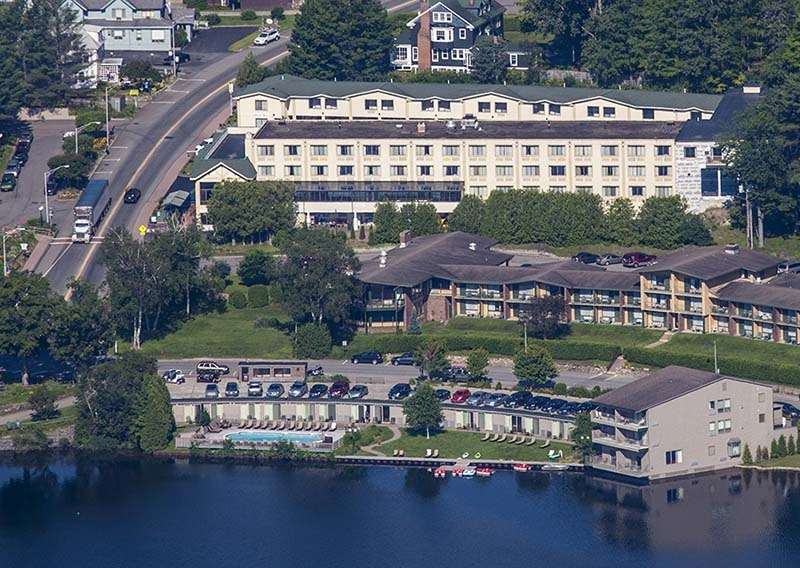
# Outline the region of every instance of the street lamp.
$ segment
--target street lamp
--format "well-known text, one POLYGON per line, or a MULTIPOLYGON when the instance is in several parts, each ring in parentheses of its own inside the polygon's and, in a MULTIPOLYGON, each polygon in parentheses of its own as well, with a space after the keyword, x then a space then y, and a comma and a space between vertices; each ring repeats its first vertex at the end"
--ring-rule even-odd
POLYGON ((85 124, 79 127, 77 125, 74 132, 74 138, 75 154, 78 155, 78 136, 81 131, 86 128, 93 125, 98 125, 102 123, 99 121, 94 121, 85 124))
MULTIPOLYGON (((49 170, 44 173, 44 186, 45 208, 45 220, 49 226, 51 219, 47 187, 48 183, 48 179, 51 174, 61 169, 66 169, 70 168, 70 164, 64 164, 53 169, 49 170)), ((77 128, 76 130, 76 141, 77 139, 77 128)))

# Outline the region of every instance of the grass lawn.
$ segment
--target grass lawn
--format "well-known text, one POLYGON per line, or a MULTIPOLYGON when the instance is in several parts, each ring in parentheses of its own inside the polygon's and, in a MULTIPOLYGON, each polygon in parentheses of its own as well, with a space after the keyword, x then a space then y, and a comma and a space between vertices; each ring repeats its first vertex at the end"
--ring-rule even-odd
MULTIPOLYGON (((75 405, 61 408, 59 416, 53 419, 36 422, 30 421, 21 422, 20 430, 28 430, 38 428, 46 433, 74 424, 77 418, 78 410, 75 405)), ((11 435, 15 432, 19 432, 19 430, 5 430, 4 428, 2 435, 11 435)))
POLYGON ((763 467, 791 467, 800 468, 800 454, 796 454, 770 460, 763 463, 757 464, 763 467))
POLYGON ((234 42, 228 46, 228 51, 237 52, 242 50, 252 45, 252 43, 261 31, 257 30, 249 34, 234 42))
POLYGON ((567 341, 571 340, 590 343, 614 344, 622 347, 635 346, 645 346, 658 340, 662 335, 662 331, 631 326, 622 326, 573 323, 571 327, 571 334, 562 340, 567 341))
POLYGON ((235 244, 227 243, 225 244, 217 244, 213 245, 212 252, 212 256, 244 256, 247 252, 258 249, 270 254, 278 254, 278 249, 269 243, 253 244, 235 244))
POLYGON ((403 449, 406 457, 424 457, 427 449, 438 449, 442 458, 458 458, 465 452, 469 453, 472 458, 476 452, 481 454, 481 459, 497 459, 515 461, 549 461, 547 455, 550 449, 563 451, 565 461, 569 461, 572 451, 572 447, 566 444, 554 442, 547 448, 541 448, 537 446, 528 447, 512 445, 505 443, 480 442, 482 434, 478 433, 455 431, 446 431, 433 435, 427 440, 425 435, 412 435, 405 431, 399 440, 375 448, 386 455, 391 456, 394 449, 403 449))
POLYGON ((357 448, 354 454, 352 445, 346 443, 334 451, 335 455, 374 455, 361 450, 362 447, 386 441, 392 437, 392 433, 391 429, 385 426, 377 425, 370 425, 365 428, 360 429, 360 438, 357 443, 357 448))
MULTIPOLYGON (((214 27, 226 26, 230 27, 237 26, 261 26, 262 19, 250 20, 243 20, 238 16, 221 16, 221 23, 214 27)), ((260 30, 257 30, 252 33, 231 44, 227 49, 232 52, 239 51, 250 46, 255 38, 259 35, 260 30)), ((295 15, 286 15, 284 19, 278 22, 278 28, 282 34, 288 35, 294 27, 295 19, 295 15)))
POLYGON ((744 357, 750 360, 768 363, 786 363, 800 365, 800 350, 796 346, 721 335, 708 334, 704 335, 696 334, 676 334, 665 344, 655 350, 704 355, 713 355, 713 346, 716 341, 718 356, 723 357, 727 356, 744 357))
POLYGON ((292 357, 292 345, 290 337, 279 330, 272 328, 258 328, 253 324, 258 317, 275 317, 285 320, 285 314, 274 308, 253 308, 237 309, 229 308, 226 312, 200 315, 182 325, 178 330, 159 340, 148 341, 143 344, 143 351, 152 355, 167 358, 186 358, 209 357, 231 358, 246 357, 281 358, 292 357))
MULTIPOLYGON (((7 385, 5 389, 0 394, 0 407, 13 404, 19 404, 27 401, 34 391, 35 385, 24 387, 21 383, 7 385)), ((45 385, 55 394, 56 398, 66 397, 75 393, 75 389, 74 385, 62 384, 52 381, 46 381, 45 385)))
POLYGON ((13 155, 14 151, 14 145, 11 143, 0 145, 0 168, 3 168, 0 171, 5 171, 9 161, 13 155))
MULTIPOLYGON (((800 236, 790 236, 785 238, 781 237, 767 238, 765 242, 764 252, 780 257, 793 258, 800 258, 800 236)), ((715 242, 720 244, 729 243, 734 243, 739 244, 741 248, 746 248, 746 235, 744 231, 734 229, 728 226, 721 225, 714 228, 712 232, 715 242)))

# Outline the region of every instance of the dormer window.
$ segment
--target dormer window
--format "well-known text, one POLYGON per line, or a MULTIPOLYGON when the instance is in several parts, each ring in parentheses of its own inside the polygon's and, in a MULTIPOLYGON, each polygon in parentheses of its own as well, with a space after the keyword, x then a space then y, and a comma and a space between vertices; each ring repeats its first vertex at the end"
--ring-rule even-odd
POLYGON ((432 21, 436 23, 452 23, 452 12, 434 12, 433 14, 432 21))

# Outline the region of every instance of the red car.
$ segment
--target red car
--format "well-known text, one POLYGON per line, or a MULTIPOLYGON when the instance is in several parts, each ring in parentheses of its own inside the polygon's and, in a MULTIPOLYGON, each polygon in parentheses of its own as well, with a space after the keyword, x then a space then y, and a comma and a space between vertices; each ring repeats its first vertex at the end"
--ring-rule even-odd
POLYGON ((623 266, 637 268, 641 266, 647 266, 655 263, 657 258, 656 256, 647 254, 642 252, 632 252, 624 255, 623 254, 622 261, 623 266))
POLYGON ((342 381, 338 381, 333 383, 329 390, 328 394, 329 398, 342 398, 346 396, 349 392, 349 386, 347 382, 342 381))
POLYGON ((470 390, 466 389, 461 389, 455 391, 451 399, 451 403, 465 403, 471 394, 470 390))

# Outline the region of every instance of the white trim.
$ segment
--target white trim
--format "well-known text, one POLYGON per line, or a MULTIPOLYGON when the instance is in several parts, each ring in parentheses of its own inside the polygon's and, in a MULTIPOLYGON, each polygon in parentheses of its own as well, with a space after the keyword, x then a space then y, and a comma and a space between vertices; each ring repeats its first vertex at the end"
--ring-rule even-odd
MULTIPOLYGON (((429 9, 424 12, 420 13, 406 24, 406 27, 413 28, 422 15, 431 11, 436 7, 440 7, 449 12, 456 18, 461 21, 470 29, 474 29, 474 26, 469 22, 454 12, 448 7, 440 2, 435 3, 429 9)), ((431 16, 431 22, 433 19, 431 16)))
POLYGON ((202 177, 206 176, 218 168, 223 168, 240 179, 251 181, 257 178, 251 178, 244 176, 227 165, 221 162, 217 162, 202 173, 194 177, 189 177, 190 181, 200 181, 202 177))

